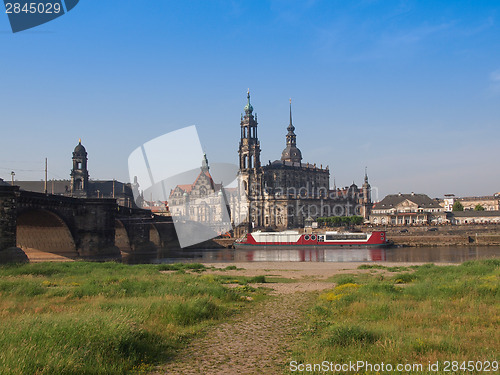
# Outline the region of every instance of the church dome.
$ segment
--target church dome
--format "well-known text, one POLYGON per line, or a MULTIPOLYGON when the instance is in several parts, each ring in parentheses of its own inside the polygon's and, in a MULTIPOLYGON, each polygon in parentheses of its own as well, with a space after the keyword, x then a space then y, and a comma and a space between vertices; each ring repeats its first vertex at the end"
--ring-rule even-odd
POLYGON ((244 111, 247 112, 253 112, 253 107, 250 103, 246 103, 248 104, 244 107, 244 111))
POLYGON ((79 141, 79 144, 75 147, 74 152, 76 154, 84 155, 86 154, 86 150, 84 146, 81 143, 81 138, 79 141))
POLYGON ((302 159, 301 151, 295 146, 289 145, 283 150, 281 160, 284 161, 288 161, 300 163, 302 159))

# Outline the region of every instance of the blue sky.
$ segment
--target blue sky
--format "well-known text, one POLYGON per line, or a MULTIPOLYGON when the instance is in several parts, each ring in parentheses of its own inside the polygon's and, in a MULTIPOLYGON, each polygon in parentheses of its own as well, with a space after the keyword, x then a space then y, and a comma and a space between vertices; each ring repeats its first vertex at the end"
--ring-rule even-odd
POLYGON ((83 0, 65 16, 31 30, 12 35, 6 14, 0 17, 1 68, 4 74, 0 88, 0 177, 9 180, 12 169, 19 179, 43 179, 44 157, 49 158, 49 178, 69 178, 72 151, 80 137, 89 152, 90 178, 127 180, 127 156, 144 142, 171 131, 195 124, 210 162, 237 162, 240 116, 246 101, 246 90, 250 87, 253 105, 258 116, 263 161, 278 159, 285 144, 289 97, 293 99, 293 113, 298 145, 306 162, 328 165, 339 187, 361 182, 367 165, 372 185, 377 187, 381 198, 386 194, 412 191, 436 197, 449 193, 460 195, 485 195, 500 191, 497 147, 500 131, 500 4, 495 1, 288 1, 111 1, 83 0))

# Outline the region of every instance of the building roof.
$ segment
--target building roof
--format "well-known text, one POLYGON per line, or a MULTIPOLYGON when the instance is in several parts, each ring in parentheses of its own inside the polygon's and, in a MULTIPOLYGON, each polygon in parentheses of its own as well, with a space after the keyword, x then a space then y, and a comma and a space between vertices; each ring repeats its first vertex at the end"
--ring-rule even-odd
POLYGON ((184 192, 189 194, 197 184, 199 180, 202 175, 206 176, 209 180, 211 186, 214 191, 218 191, 223 188, 223 185, 219 183, 214 183, 213 179, 208 169, 202 169, 202 170, 197 177, 195 181, 191 184, 184 184, 178 185, 171 191, 170 196, 174 192, 176 188, 178 188, 184 192))
POLYGON ((6 182, 1 178, 0 179, 0 186, 9 186, 12 185, 6 182))
POLYGON ((319 170, 328 171, 328 165, 326 168, 322 168, 322 165, 319 167, 316 166, 316 164, 286 161, 278 160, 274 160, 276 161, 271 162, 267 165, 263 166, 264 169, 283 169, 285 168, 290 169, 294 168, 309 169, 315 169, 319 170))
POLYGON ((500 197, 492 195, 490 196, 480 196, 468 197, 464 197, 456 198, 456 200, 461 201, 479 201, 490 200, 494 200, 498 201, 500 197))
POLYGON ((460 218, 467 217, 495 217, 500 216, 500 211, 486 211, 488 210, 482 211, 470 210, 466 210, 464 211, 453 211, 449 213, 451 215, 455 217, 462 217, 460 218))
POLYGON ((81 139, 79 139, 79 143, 78 144, 75 148, 74 150, 74 154, 81 155, 86 155, 87 153, 85 148, 81 143, 81 139))
POLYGON ((194 185, 195 184, 184 184, 183 185, 179 185, 175 186, 177 187, 183 191, 189 193, 190 193, 194 185))
POLYGON ((400 194, 388 195, 381 201, 375 204, 373 208, 376 209, 389 209, 394 207, 406 200, 408 200, 423 208, 442 208, 437 201, 434 200, 424 194, 418 194, 412 193, 410 194, 400 194))

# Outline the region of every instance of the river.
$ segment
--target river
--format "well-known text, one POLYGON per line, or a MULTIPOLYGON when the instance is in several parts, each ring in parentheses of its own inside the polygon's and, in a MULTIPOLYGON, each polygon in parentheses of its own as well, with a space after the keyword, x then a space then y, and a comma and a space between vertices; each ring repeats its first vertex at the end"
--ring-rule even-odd
POLYGON ((245 250, 223 249, 191 250, 182 250, 168 253, 168 257, 154 260, 153 263, 196 262, 273 262, 374 262, 378 263, 387 262, 412 262, 435 263, 460 263, 468 260, 494 258, 500 258, 500 247, 496 246, 478 247, 480 246, 462 247, 442 246, 444 247, 412 247, 390 248, 326 249, 288 248, 268 250, 245 250))

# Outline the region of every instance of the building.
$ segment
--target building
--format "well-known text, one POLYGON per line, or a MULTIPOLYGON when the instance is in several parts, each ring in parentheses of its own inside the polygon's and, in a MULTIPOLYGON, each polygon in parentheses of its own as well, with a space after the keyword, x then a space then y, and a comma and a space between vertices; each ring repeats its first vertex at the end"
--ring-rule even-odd
POLYGON ((171 215, 177 219, 175 220, 196 222, 209 227, 217 234, 222 234, 226 232, 230 224, 230 220, 228 212, 229 208, 226 202, 225 189, 224 191, 222 184, 215 184, 211 175, 207 157, 205 153, 200 170, 200 172, 194 182, 190 184, 178 185, 169 193, 168 205, 171 215))
POLYGON ((241 207, 241 200, 233 198, 233 193, 229 198, 230 207, 233 221, 245 223, 243 231, 258 228, 270 228, 281 230, 288 228, 303 227, 307 217, 361 215, 368 219, 371 206, 371 189, 366 172, 363 186, 359 188, 355 183, 343 189, 330 189, 330 172, 329 167, 303 161, 302 153, 297 146, 297 139, 292 119, 291 100, 289 122, 287 129, 285 147, 279 160, 263 165, 260 159, 261 146, 259 141, 257 115, 253 113, 253 107, 250 102, 250 93, 248 92, 246 105, 240 121, 239 164, 239 183, 237 196, 247 195, 248 205, 241 207))
POLYGON ((424 194, 402 194, 400 193, 395 195, 388 195, 381 201, 373 205, 369 219, 370 223, 376 225, 414 225, 437 224, 443 224, 447 222, 446 215, 444 209, 437 200, 433 200, 424 194))
POLYGON ((500 211, 494 211, 488 210, 482 211, 468 210, 463 211, 458 211, 448 212, 447 215, 448 221, 452 224, 458 225, 471 224, 479 224, 500 223, 500 211))
POLYGON ((46 183, 44 180, 34 181, 15 181, 15 185, 17 185, 23 190, 58 195, 62 195, 83 198, 111 198, 116 199, 119 205, 127 207, 134 207, 133 186, 129 183, 125 183, 114 180, 91 180, 88 168, 88 154, 80 139, 72 154, 72 167, 69 180, 48 180, 46 183))
POLYGON ((463 205, 464 211, 471 210, 475 210, 478 206, 487 211, 500 211, 500 193, 496 193, 489 196, 467 197, 457 197, 453 194, 447 194, 442 202, 445 211, 450 212, 452 211, 454 203, 458 201, 463 205))

